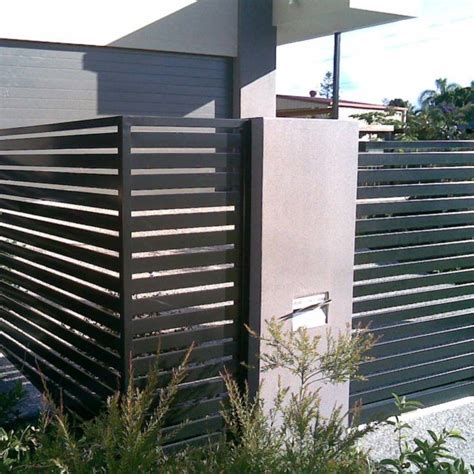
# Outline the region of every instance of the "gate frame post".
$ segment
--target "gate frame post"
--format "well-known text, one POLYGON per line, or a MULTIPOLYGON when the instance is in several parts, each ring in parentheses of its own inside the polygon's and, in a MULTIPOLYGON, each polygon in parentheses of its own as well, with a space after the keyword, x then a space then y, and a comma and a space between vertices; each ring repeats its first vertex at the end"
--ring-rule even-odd
POLYGON ((131 124, 129 117, 121 116, 118 120, 118 170, 119 178, 118 197, 119 211, 118 215, 120 247, 119 255, 120 283, 119 303, 120 311, 120 355, 121 359, 120 380, 120 390, 125 394, 129 384, 131 368, 132 334, 132 315, 131 311, 132 299, 132 251, 131 218, 131 124))

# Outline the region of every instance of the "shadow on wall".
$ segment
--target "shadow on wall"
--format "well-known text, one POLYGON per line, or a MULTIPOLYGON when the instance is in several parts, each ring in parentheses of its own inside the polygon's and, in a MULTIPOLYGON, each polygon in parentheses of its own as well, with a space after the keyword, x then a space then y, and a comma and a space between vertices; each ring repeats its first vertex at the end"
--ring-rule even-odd
POLYGON ((97 115, 140 115, 218 117, 232 117, 232 58, 216 55, 233 52, 233 32, 228 32, 228 25, 234 22, 236 12, 222 7, 222 0, 200 0, 119 39, 108 45, 120 48, 100 49, 91 49, 84 55, 83 66, 85 70, 95 72, 97 77, 97 115), (166 52, 175 50, 191 51, 195 54, 166 52), (221 18, 216 22, 216 13, 233 17, 221 18), (216 56, 197 54, 215 52, 216 56), (156 51, 145 51, 152 48, 156 51))

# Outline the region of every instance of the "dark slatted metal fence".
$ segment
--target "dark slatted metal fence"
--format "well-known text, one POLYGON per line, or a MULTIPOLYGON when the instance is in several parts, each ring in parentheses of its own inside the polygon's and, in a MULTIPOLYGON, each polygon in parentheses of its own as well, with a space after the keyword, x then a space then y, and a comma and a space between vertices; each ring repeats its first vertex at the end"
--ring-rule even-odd
POLYGON ((179 364, 189 345, 194 344, 188 376, 179 393, 178 403, 168 423, 172 425, 187 419, 192 421, 176 436, 176 441, 216 434, 223 428, 219 410, 226 393, 220 374, 224 370, 242 377, 239 364, 245 345, 243 333, 244 256, 245 168, 243 164, 248 136, 246 122, 234 120, 140 118, 118 117, 0 131, 0 344, 7 355, 38 387, 43 377, 49 389, 82 415, 93 412, 110 392, 125 387, 131 375, 141 384, 160 350, 161 381, 166 384, 172 368, 179 364))
POLYGON ((390 411, 393 405, 392 394, 407 395, 430 404, 474 393, 474 142, 453 142, 373 142, 365 144, 359 158, 354 300, 354 326, 371 324, 372 331, 380 338, 372 353, 374 360, 363 364, 362 373, 369 379, 365 382, 351 382, 351 403, 362 399, 365 419, 390 411))

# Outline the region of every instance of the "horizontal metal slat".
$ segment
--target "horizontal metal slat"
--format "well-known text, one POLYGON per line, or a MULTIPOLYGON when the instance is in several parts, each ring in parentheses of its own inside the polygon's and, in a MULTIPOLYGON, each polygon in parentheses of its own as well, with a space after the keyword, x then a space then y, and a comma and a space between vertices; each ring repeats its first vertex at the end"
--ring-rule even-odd
POLYGON ((378 141, 364 142, 363 145, 366 149, 382 150, 393 149, 401 150, 424 149, 455 149, 474 148, 474 140, 439 140, 433 141, 428 141, 378 141))
POLYGON ((200 344, 206 342, 229 339, 234 339, 237 334, 236 324, 225 325, 177 332, 142 338, 134 339, 132 345, 132 352, 134 356, 145 353, 156 353, 158 347, 163 351, 189 347, 193 344, 200 344))
POLYGON ((226 269, 212 269, 207 271, 184 273, 148 278, 132 279, 132 293, 142 293, 196 287, 207 285, 218 284, 235 281, 237 275, 236 270, 232 268, 226 269))
MULTIPOLYGON (((357 392, 364 386, 359 382, 354 382, 353 391, 362 395, 363 403, 368 403, 385 398, 390 397, 392 393, 397 393, 397 395, 405 395, 417 391, 467 379, 472 373, 473 368, 472 361, 473 357, 471 353, 468 355, 460 356, 434 362, 406 368, 405 373, 398 373, 396 378, 392 378, 387 385, 379 386, 369 389, 371 382, 375 382, 374 377, 369 380, 364 392, 357 392)), ((387 378, 388 374, 384 376, 387 378)))
POLYGON ((87 249, 83 249, 61 243, 57 243, 57 245, 49 245, 49 239, 45 239, 32 235, 28 238, 25 237, 24 233, 11 229, 0 227, 0 235, 16 241, 10 244, 10 247, 5 247, 10 242, 0 241, 0 248, 7 248, 7 252, 11 252, 16 255, 30 260, 40 265, 43 265, 53 270, 64 273, 83 281, 97 285, 112 291, 118 291, 119 285, 117 276, 116 277, 86 265, 100 265, 105 269, 109 266, 116 268, 115 257, 98 253, 87 249), (66 261, 62 256, 73 258, 81 258, 78 263, 66 261), (28 249, 22 245, 27 243, 41 250, 28 249), (41 251, 46 250, 58 254, 58 257, 46 254, 41 251), (74 249, 77 249, 76 255, 70 255, 74 249), (95 264, 93 258, 91 261, 89 257, 96 257, 95 264))
MULTIPOLYGON (((78 279, 86 283, 90 283, 114 292, 119 292, 119 282, 118 278, 75 263, 66 261, 58 257, 47 255, 41 252, 23 247, 25 239, 21 233, 17 233, 9 229, 5 228, 1 230, 1 235, 16 241, 15 243, 8 242, 0 240, 0 249, 6 252, 31 261, 37 264, 78 279)), ((30 238, 31 244, 36 245, 40 244, 42 249, 44 247, 43 243, 34 238, 30 238)), ((98 264, 101 261, 99 253, 97 255, 98 264)))
POLYGON ((176 443, 176 442, 188 439, 192 441, 194 437, 205 435, 210 436, 216 432, 221 432, 224 428, 224 421, 221 415, 216 415, 207 417, 200 420, 195 420, 187 423, 185 428, 177 431, 175 426, 168 427, 163 430, 164 434, 169 434, 171 437, 171 442, 176 443))
POLYGON ((160 195, 148 195, 136 196, 132 195, 132 211, 141 211, 161 209, 176 209, 209 207, 232 206, 239 204, 242 200, 239 192, 227 192, 216 192, 194 193, 160 195))
POLYGON ((474 298, 468 298, 468 299, 436 301, 429 304, 421 305, 410 308, 400 308, 389 311, 368 313, 354 314, 354 321, 363 325, 371 324, 371 327, 376 328, 382 325, 387 325, 396 324, 397 322, 411 320, 431 316, 439 317, 446 313, 464 310, 471 310, 474 306, 474 298))
POLYGON ((100 380, 81 366, 87 358, 82 355, 74 351, 66 344, 60 342, 43 331, 37 329, 35 326, 11 313, 0 308, 0 325, 2 325, 1 315, 8 321, 9 325, 3 324, 2 328, 8 334, 33 352, 46 360, 84 386, 98 395, 105 398, 114 392, 110 388, 102 384, 100 380), (12 335, 11 326, 15 329, 23 332, 16 331, 12 335), (37 339, 41 344, 36 341, 37 339))
MULTIPOLYGON (((0 251, 0 263, 10 269, 16 270, 50 285, 89 301, 97 305, 105 308, 111 311, 119 311, 119 298, 104 291, 101 291, 93 287, 79 284, 72 280, 55 274, 41 268, 36 267, 25 261, 21 261, 12 254, 6 254, 0 251)), ((0 250, 4 249, 3 242, 0 242, 0 250)))
POLYGON ((0 290, 11 300, 16 300, 29 309, 39 311, 47 316, 58 324, 64 324, 86 336, 85 338, 71 331, 71 340, 75 339, 74 335, 78 337, 80 341, 84 340, 88 341, 80 346, 93 356, 105 364, 115 369, 119 368, 118 354, 111 352, 108 348, 113 350, 118 348, 118 338, 113 336, 111 337, 100 328, 73 316, 69 313, 52 305, 47 301, 41 300, 37 296, 27 293, 0 280, 0 290))
POLYGON ((119 160, 117 153, 97 154, 99 153, 77 154, 10 154, 0 153, 0 166, 19 166, 62 168, 80 168, 113 170, 118 168, 119 160))
POLYGON ((120 365, 119 358, 110 352, 105 350, 101 345, 97 344, 91 339, 84 337, 73 331, 67 328, 61 322, 42 316, 35 308, 24 306, 10 296, 16 294, 7 290, 8 294, 6 293, 0 295, 0 303, 10 310, 14 311, 29 321, 51 333, 74 347, 79 352, 86 355, 82 357, 78 356, 81 360, 80 364, 86 369, 98 374, 102 377, 102 381, 112 386, 111 379, 117 375, 110 368, 115 369, 120 365))
POLYGON ((415 230, 403 232, 393 232, 387 233, 356 236, 356 250, 369 249, 374 249, 398 246, 407 245, 411 244, 416 245, 461 240, 474 238, 474 226, 466 226, 464 227, 456 227, 440 228, 428 230, 415 230))
POLYGON ((61 388, 73 393, 85 406, 97 406, 100 400, 100 398, 74 380, 67 376, 65 373, 57 367, 66 365, 62 362, 60 357, 55 356, 50 352, 48 359, 44 357, 48 355, 41 351, 41 355, 42 359, 37 358, 39 354, 29 352, 24 350, 18 345, 18 341, 23 341, 24 336, 13 328, 7 325, 0 319, 0 328, 11 338, 15 340, 15 344, 8 338, 2 338, 2 345, 6 346, 10 351, 16 354, 31 366, 37 368, 39 374, 52 380, 61 388))
MULTIPOLYGON (((150 370, 154 370, 157 366, 162 369, 167 370, 171 369, 182 363, 187 352, 187 348, 183 350, 173 351, 165 353, 160 353, 157 358, 156 354, 134 358, 132 362, 134 374, 138 376, 147 374, 150 370)), ((193 348, 189 358, 189 363, 200 363, 205 362, 211 359, 215 359, 232 356, 237 357, 238 346, 236 341, 230 341, 228 342, 221 342, 214 344, 207 344, 203 346, 197 346, 193 348)))
POLYGON ((457 257, 451 257, 428 260, 406 263, 399 263, 355 268, 354 277, 355 281, 361 281, 400 275, 422 274, 429 271, 454 270, 470 268, 474 268, 474 254, 457 257))
POLYGON ((226 396, 222 396, 207 400, 202 400, 196 403, 188 404, 181 404, 181 405, 172 407, 167 415, 167 421, 171 424, 175 424, 185 422, 190 420, 203 418, 209 416, 218 414, 222 411, 224 403, 228 400, 226 396))
POLYGON ((413 289, 421 289, 425 287, 443 284, 452 284, 469 283, 474 282, 474 270, 462 270, 432 274, 423 274, 407 276, 396 280, 392 279, 387 281, 378 282, 373 280, 363 284, 356 284, 354 287, 354 297, 366 296, 379 294, 382 299, 384 293, 399 291, 413 289))
POLYGON ((61 403, 69 409, 72 410, 81 417, 90 418, 93 414, 93 410, 98 407, 98 398, 83 396, 83 399, 87 405, 87 407, 77 398, 71 396, 68 392, 60 387, 63 378, 61 374, 51 370, 50 366, 44 364, 36 359, 30 354, 24 352, 22 348, 13 341, 0 333, 0 346, 3 352, 9 360, 13 362, 17 369, 27 376, 28 380, 32 382, 39 391, 44 390, 45 383, 48 391, 58 405, 61 403))
POLYGON ((131 144, 132 148, 170 148, 174 147, 183 148, 226 148, 230 149, 240 146, 241 139, 241 135, 237 133, 213 133, 159 132, 133 132, 131 138, 131 144))
MULTIPOLYGON (((49 189, 47 191, 47 201, 72 205, 78 205, 92 207, 114 211, 118 211, 119 205, 118 195, 90 193, 78 191, 76 187, 76 191, 49 189)), ((41 187, 19 186, 14 186, 10 184, 0 183, 0 194, 20 198, 45 200, 45 189, 41 187)))
POLYGON ((357 199, 376 199, 392 197, 423 197, 444 196, 449 197, 453 196, 470 195, 474 194, 474 182, 468 182, 466 183, 446 183, 424 184, 393 185, 371 186, 359 186, 357 193, 357 199))
MULTIPOLYGON (((99 232, 97 228, 91 228, 91 230, 73 227, 65 225, 38 220, 33 218, 0 212, 0 223, 4 223, 13 226, 20 227, 27 230, 39 232, 52 237, 56 237, 94 246, 113 251, 118 251, 120 246, 118 235, 112 235, 99 232)), ((68 244, 64 243, 56 244, 51 243, 50 245, 56 245, 67 246, 68 244)), ((75 258, 80 258, 79 254, 81 250, 77 249, 78 256, 75 258)), ((0 230, 0 234, 3 233, 3 226, 0 230)), ((117 266, 113 266, 112 270, 116 270, 117 266)), ((108 261, 115 262, 113 258, 108 261)))
POLYGON ((43 170, 39 171, 31 170, 24 171, 20 170, 10 170, 0 169, 0 180, 15 182, 53 185, 60 186, 76 186, 88 188, 111 189, 113 190, 118 189, 118 175, 81 172, 70 173, 68 172, 56 172, 53 170, 43 170))
POLYGON ((137 315, 145 313, 157 313, 195 306, 219 303, 235 300, 238 292, 235 287, 226 287, 217 289, 209 289, 185 293, 136 299, 132 301, 132 314, 137 315))
POLYGON ((39 125, 1 129, 0 130, 0 136, 23 135, 27 134, 46 133, 62 131, 82 130, 92 128, 106 127, 113 126, 117 126, 119 122, 119 117, 106 117, 104 118, 99 118, 84 120, 71 121, 39 125))
POLYGON ((393 249, 358 251, 355 255, 355 265, 371 263, 379 263, 399 261, 402 262, 437 257, 444 257, 469 254, 474 252, 474 240, 468 240, 470 241, 453 242, 415 246, 406 246, 393 249))
MULTIPOLYGON (((450 383, 436 387, 427 389, 409 394, 409 399, 420 401, 426 407, 440 404, 470 396, 474 393, 474 381, 464 380, 463 381, 450 383)), ((394 404, 393 396, 391 398, 380 400, 376 402, 364 405, 363 411, 361 415, 360 422, 365 423, 376 420, 384 419, 391 415, 397 414, 398 412, 394 404)), ((349 404, 352 405, 358 401, 360 397, 351 395, 349 404)))
POLYGON ((247 121, 238 119, 203 118, 175 117, 152 117, 154 116, 145 117, 141 116, 139 117, 134 116, 130 118, 132 126, 149 126, 172 127, 194 127, 217 128, 239 128, 247 121))
POLYGON ((31 214, 35 216, 61 220, 72 224, 87 225, 108 230, 118 231, 119 226, 118 215, 105 214, 96 212, 60 207, 47 203, 43 204, 0 198, 0 213, 2 209, 31 214))
POLYGON ((225 264, 237 264, 239 257, 239 252, 235 249, 221 249, 218 247, 210 247, 207 251, 156 256, 132 259, 132 267, 133 273, 146 272, 161 271, 209 266, 225 264))
MULTIPOLYGON (((93 323, 97 323, 112 331, 117 331, 120 324, 119 319, 104 311, 85 303, 81 300, 73 297, 51 288, 45 286, 43 282, 38 283, 28 278, 18 275, 3 268, 0 268, 0 280, 9 284, 18 286, 35 293, 55 305, 59 306, 66 311, 68 310, 76 313, 93 325, 93 323)), ((103 329, 104 337, 111 341, 115 341, 115 337, 107 331, 103 329)))
POLYGON ((239 168, 241 161, 240 154, 236 153, 226 153, 222 152, 208 153, 197 153, 133 153, 131 157, 133 169, 153 169, 208 168, 239 168))
MULTIPOLYGON (((464 326, 441 330, 435 327, 428 328, 426 334, 410 335, 405 337, 401 337, 389 341, 377 343, 370 351, 373 357, 382 358, 398 357, 403 354, 407 354, 421 350, 434 349, 439 346, 456 343, 474 341, 474 325, 472 322, 464 326)), ((367 363, 371 365, 372 361, 367 363)))
POLYGON ((90 133, 92 134, 69 135, 41 137, 30 138, 0 139, 0 150, 4 151, 17 150, 38 150, 73 149, 87 149, 116 148, 118 145, 118 137, 117 133, 90 133))
MULTIPOLYGON (((187 368, 185 381, 186 383, 206 380, 207 379, 218 377, 225 372, 231 375, 236 375, 238 364, 236 360, 230 359, 225 360, 216 361, 201 365, 187 368)), ((172 370, 159 375, 159 382, 160 386, 165 386, 170 383, 172 376, 172 370)), ((147 377, 141 377, 136 380, 136 385, 140 387, 146 386, 147 377)))
POLYGON ((156 316, 151 316, 133 320, 132 327, 132 333, 136 335, 164 330, 217 322, 228 320, 235 320, 237 317, 237 309, 235 305, 230 306, 224 306, 212 308, 208 308, 203 310, 177 314, 156 316))
POLYGON ((192 228, 195 227, 204 227, 237 225, 240 221, 240 217, 236 211, 223 211, 215 212, 201 212, 180 214, 160 215, 156 216, 152 215, 141 216, 132 218, 132 232, 143 231, 192 228))
POLYGON ((445 317, 438 317, 404 322, 399 324, 383 326, 370 331, 378 338, 377 344, 409 338, 413 338, 432 333, 439 333, 456 329, 461 329, 472 325, 473 315, 471 311, 466 311, 445 317))
POLYGON ((464 197, 460 198, 421 199, 416 199, 391 202, 379 202, 357 203, 357 218, 373 215, 394 214, 413 214, 429 212, 436 212, 458 210, 472 210, 474 207, 474 197, 464 197))
POLYGON ((386 182, 404 182, 408 183, 421 181, 425 182, 434 181, 457 180, 462 181, 468 181, 474 178, 474 167, 463 166, 465 167, 451 167, 421 168, 389 169, 359 170, 358 175, 358 183, 361 185, 367 185, 386 182))
POLYGON ((420 165, 450 165, 454 166, 459 165, 474 165, 474 153, 469 151, 449 152, 438 151, 436 152, 419 152, 397 153, 386 152, 376 153, 359 153, 359 167, 370 166, 397 166, 420 165))
POLYGON ((206 247, 233 244, 237 244, 240 240, 240 233, 232 230, 216 230, 211 231, 180 234, 155 236, 147 237, 134 237, 132 240, 132 253, 160 251, 164 250, 206 247))
POLYGON ((474 344, 474 339, 458 341, 453 343, 436 346, 430 346, 422 349, 412 350, 407 353, 393 354, 392 356, 382 357, 362 365, 359 372, 365 377, 371 377, 379 373, 391 372, 415 365, 428 363, 453 357, 471 354, 474 360, 474 354, 473 350, 474 344))
POLYGON ((449 288, 427 289, 423 289, 419 291, 399 295, 384 294, 379 298, 356 300, 353 305, 353 312, 358 313, 368 311, 373 311, 385 309, 391 307, 403 306, 413 304, 432 301, 440 299, 456 297, 459 296, 474 295, 474 284, 467 284, 465 285, 453 285, 449 288))
POLYGON ((227 188, 232 189, 237 188, 240 184, 241 178, 238 173, 218 172, 213 173, 179 174, 150 175, 152 174, 142 175, 132 175, 131 180, 132 189, 137 190, 168 189, 203 188, 227 188))
POLYGON ((455 212, 436 214, 429 214, 404 217, 393 217, 366 219, 356 221, 356 230, 357 234, 386 231, 394 231, 416 229, 423 229, 443 226, 462 225, 464 226, 474 224, 474 211, 466 212, 455 212))

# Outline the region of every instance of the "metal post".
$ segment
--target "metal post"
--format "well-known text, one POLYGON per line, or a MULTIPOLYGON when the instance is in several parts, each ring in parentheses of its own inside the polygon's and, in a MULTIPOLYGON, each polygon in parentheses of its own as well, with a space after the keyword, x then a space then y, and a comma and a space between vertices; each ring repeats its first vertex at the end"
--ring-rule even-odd
POLYGON ((129 382, 132 344, 132 316, 131 312, 132 296, 132 257, 131 216, 131 126, 129 117, 119 117, 118 132, 119 186, 118 193, 119 211, 120 267, 120 315, 121 371, 120 388, 123 394, 127 390, 129 382))
POLYGON ((339 100, 340 78, 340 55, 341 37, 341 33, 337 32, 334 36, 334 47, 333 70, 333 93, 332 104, 331 119, 339 119, 339 100))
POLYGON ((241 213, 241 248, 240 269, 239 340, 239 356, 240 366, 239 385, 244 389, 247 382, 250 394, 253 397, 257 395, 259 380, 259 374, 258 361, 256 354, 258 347, 255 340, 251 340, 246 326, 250 327, 254 331, 259 332, 259 327, 255 327, 254 323, 250 321, 249 315, 250 309, 249 301, 250 259, 250 233, 251 223, 250 219, 251 207, 251 161, 252 157, 251 150, 251 131, 252 127, 251 120, 246 120, 241 127, 242 144, 241 147, 241 194, 242 198, 241 213))

